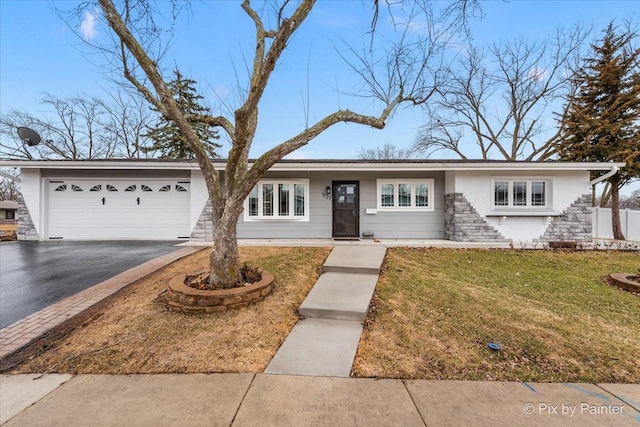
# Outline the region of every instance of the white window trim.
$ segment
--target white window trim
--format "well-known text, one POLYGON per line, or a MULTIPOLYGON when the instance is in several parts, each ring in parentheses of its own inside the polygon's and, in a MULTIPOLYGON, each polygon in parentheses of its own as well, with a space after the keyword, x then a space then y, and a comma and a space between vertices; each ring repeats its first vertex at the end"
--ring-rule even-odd
POLYGON ((258 192, 258 216, 249 216, 249 196, 244 200, 244 222, 252 222, 261 221, 259 222, 272 221, 279 222, 284 221, 305 222, 309 222, 309 179, 265 179, 259 181, 257 185, 259 189, 258 192), (263 215, 263 195, 262 184, 273 184, 273 189, 274 207, 279 206, 279 195, 277 189, 279 184, 289 184, 291 193, 289 209, 290 214, 286 216, 280 216, 276 215, 274 210, 274 215, 263 215), (294 184, 304 184, 304 216, 295 216, 295 199, 294 184))
POLYGON ((491 211, 546 211, 551 209, 552 179, 548 177, 532 177, 528 176, 524 177, 516 177, 511 176, 507 177, 492 177, 491 182, 491 211), (504 206, 495 206, 495 183, 498 181, 508 181, 508 205, 504 206), (545 182, 545 205, 531 205, 531 186, 532 182, 545 182), (517 206, 513 204, 513 181, 522 181, 526 182, 526 205, 517 206))
POLYGON ((430 178, 420 179, 413 178, 409 179, 376 179, 376 188, 377 210, 382 212, 386 211, 407 212, 417 212, 434 211, 434 179, 430 178), (382 206, 381 201, 381 186, 387 184, 394 184, 394 207, 382 206), (428 200, 428 206, 422 207, 415 206, 415 188, 416 184, 427 184, 428 200), (398 185, 400 184, 411 184, 411 206, 399 206, 399 196, 398 185))

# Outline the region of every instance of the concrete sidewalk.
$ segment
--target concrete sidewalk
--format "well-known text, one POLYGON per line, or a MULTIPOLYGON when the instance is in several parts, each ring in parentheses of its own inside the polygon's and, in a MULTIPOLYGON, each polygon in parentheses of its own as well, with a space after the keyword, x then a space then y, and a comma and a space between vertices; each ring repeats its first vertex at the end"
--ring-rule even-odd
POLYGON ((387 248, 379 244, 359 245, 344 245, 336 244, 322 267, 323 272, 297 311, 303 317, 294 327, 269 364, 265 372, 269 374, 307 375, 313 376, 349 377, 365 321, 387 248))
POLYGON ((48 375, 36 380, 33 375, 0 376, 0 422, 7 426, 58 426, 71 427, 129 425, 142 426, 357 426, 546 426, 640 426, 640 385, 622 384, 546 384, 507 382, 482 382, 339 378, 257 374, 168 374, 120 376, 100 375, 48 375))

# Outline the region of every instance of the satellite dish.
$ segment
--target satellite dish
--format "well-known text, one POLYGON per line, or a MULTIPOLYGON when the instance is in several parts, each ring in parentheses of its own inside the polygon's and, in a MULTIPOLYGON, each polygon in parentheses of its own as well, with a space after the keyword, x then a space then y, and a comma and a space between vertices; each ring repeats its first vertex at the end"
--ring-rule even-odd
POLYGON ((19 127, 17 130, 19 136, 21 140, 29 146, 36 146, 41 142, 41 138, 37 132, 27 127, 19 127))

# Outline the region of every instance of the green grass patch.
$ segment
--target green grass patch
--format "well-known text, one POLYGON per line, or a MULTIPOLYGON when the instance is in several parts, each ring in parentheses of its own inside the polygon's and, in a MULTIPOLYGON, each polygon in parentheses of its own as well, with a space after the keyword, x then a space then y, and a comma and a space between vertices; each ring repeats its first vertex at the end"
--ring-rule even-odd
POLYGON ((640 383, 640 297, 609 286, 604 279, 611 272, 636 272, 640 266, 640 254, 616 252, 523 251, 427 249, 396 248, 388 250, 384 271, 377 286, 376 311, 370 318, 362 338, 354 366, 355 376, 439 379, 603 382, 640 383), (503 349, 498 352, 486 348, 489 341, 499 343, 503 349))

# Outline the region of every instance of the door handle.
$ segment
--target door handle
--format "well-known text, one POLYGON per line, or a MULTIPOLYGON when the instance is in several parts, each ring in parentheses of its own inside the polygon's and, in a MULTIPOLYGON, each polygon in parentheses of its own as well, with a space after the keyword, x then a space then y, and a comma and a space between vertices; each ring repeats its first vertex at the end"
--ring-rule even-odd
POLYGON ((104 196, 102 199, 102 204, 105 205, 105 202, 106 200, 104 196))
POLYGON ((137 204, 140 205, 140 199, 138 196, 137 200, 137 204))

